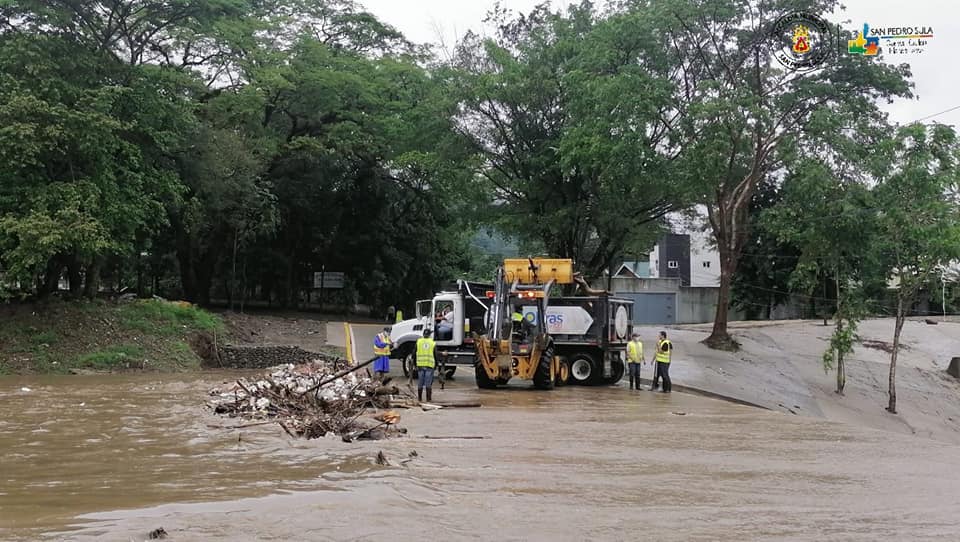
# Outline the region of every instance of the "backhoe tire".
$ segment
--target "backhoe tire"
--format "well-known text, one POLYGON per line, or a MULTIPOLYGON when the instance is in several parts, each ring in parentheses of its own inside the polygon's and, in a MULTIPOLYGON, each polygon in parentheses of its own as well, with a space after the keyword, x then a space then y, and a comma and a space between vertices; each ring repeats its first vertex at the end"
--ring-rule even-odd
POLYGON ((554 352, 553 345, 551 342, 541 355, 537 368, 534 374, 533 380, 534 386, 538 389, 549 390, 553 389, 555 383, 551 373, 551 369, 554 352))
POLYGON ((559 365, 559 370, 555 377, 555 387, 559 387, 564 386, 568 384, 570 379, 570 371, 569 364, 566 360, 562 360, 559 365))
POLYGON ((599 382, 602 377, 602 369, 592 355, 585 353, 579 353, 571 357, 570 364, 570 382, 574 384, 585 385, 593 385, 599 382))
POLYGON ((478 388, 483 389, 495 389, 499 383, 495 380, 490 379, 482 365, 479 361, 475 361, 475 375, 478 388))

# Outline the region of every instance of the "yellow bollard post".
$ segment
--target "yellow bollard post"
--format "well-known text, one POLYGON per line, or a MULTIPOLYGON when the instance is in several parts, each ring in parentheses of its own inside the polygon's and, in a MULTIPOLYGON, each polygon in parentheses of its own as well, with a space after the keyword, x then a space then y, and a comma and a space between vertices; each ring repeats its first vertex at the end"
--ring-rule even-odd
POLYGON ((355 342, 352 329, 349 323, 344 322, 345 345, 345 349, 347 360, 350 365, 357 363, 357 358, 355 350, 355 342))

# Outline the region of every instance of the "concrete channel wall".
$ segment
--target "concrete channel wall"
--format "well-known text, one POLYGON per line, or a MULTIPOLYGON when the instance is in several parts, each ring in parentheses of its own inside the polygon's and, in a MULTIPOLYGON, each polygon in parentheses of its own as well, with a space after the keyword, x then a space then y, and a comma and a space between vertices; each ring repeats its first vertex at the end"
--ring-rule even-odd
POLYGON ((220 348, 220 360, 224 368, 247 369, 260 369, 288 363, 298 364, 307 362, 318 358, 318 354, 304 350, 297 346, 279 345, 259 345, 253 346, 227 345, 220 348))

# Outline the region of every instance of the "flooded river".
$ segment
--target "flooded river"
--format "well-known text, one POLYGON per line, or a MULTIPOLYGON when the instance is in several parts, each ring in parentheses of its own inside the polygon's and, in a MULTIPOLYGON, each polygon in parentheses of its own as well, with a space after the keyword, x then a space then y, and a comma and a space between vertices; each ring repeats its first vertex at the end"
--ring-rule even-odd
POLYGON ((194 375, 0 378, 0 540, 144 540, 148 532, 162 526, 173 540, 383 540, 387 539, 612 540, 954 540, 960 537, 960 447, 765 411, 687 395, 571 387, 543 393, 521 388, 479 392, 468 377, 451 384, 436 398, 481 400, 484 408, 401 412, 409 438, 348 444, 336 439, 292 440, 275 425, 228 429, 239 421, 217 417, 203 408, 207 389, 237 376, 225 372, 194 375), (483 439, 424 439, 424 435, 488 437, 483 439), (373 458, 382 450, 391 465, 378 466, 373 458))

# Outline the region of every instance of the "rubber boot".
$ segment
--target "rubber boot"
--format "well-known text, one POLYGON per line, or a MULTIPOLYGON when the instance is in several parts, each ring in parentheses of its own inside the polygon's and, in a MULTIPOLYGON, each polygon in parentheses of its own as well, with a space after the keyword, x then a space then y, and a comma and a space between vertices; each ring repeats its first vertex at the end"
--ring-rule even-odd
POLYGON ((427 397, 427 401, 428 403, 432 401, 432 388, 428 387, 426 391, 427 397))
POLYGON ((418 388, 418 401, 421 402, 423 401, 423 388, 418 388))

